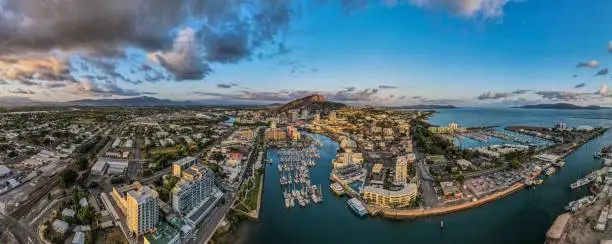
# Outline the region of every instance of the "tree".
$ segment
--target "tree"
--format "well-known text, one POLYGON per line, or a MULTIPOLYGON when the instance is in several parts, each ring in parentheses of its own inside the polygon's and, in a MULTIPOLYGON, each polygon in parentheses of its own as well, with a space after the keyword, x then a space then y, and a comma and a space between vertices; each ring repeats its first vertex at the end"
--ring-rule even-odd
POLYGON ((78 177, 78 173, 75 171, 71 169, 69 170, 64 172, 62 178, 65 187, 73 184, 77 178, 78 177))
POLYGON ((218 162, 221 161, 222 161, 226 158, 225 157, 221 152, 216 152, 212 155, 212 159, 218 162))
POLYGON ((78 169, 82 171, 83 170, 87 169, 89 165, 89 161, 85 158, 81 158, 77 160, 76 165, 78 169))

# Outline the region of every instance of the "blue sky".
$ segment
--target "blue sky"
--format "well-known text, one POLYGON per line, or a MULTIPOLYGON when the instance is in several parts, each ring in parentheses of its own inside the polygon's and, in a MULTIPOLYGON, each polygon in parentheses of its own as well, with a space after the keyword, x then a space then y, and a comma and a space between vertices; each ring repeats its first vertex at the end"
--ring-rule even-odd
MULTIPOLYGON (((172 41, 184 27, 194 28, 195 35, 194 47, 207 42, 206 36, 199 39, 202 22, 187 19, 167 33, 170 43, 156 53, 162 58, 147 58, 146 53, 155 53, 150 50, 141 51, 131 57, 112 57, 116 70, 127 71, 144 63, 167 75, 167 79, 139 82, 120 80, 88 81, 72 89, 57 89, 59 93, 71 93, 66 96, 55 96, 55 90, 44 89, 39 86, 24 86, 23 82, 5 82, 3 96, 14 95, 28 96, 43 100, 58 100, 85 97, 118 97, 148 94, 163 98, 186 99, 240 100, 247 102, 258 100, 285 100, 301 94, 318 92, 346 102, 378 104, 452 103, 489 106, 512 104, 567 101, 582 104, 610 104, 608 90, 595 94, 602 84, 610 80, 611 74, 593 75, 612 63, 612 53, 607 49, 612 36, 611 0, 591 0, 588 4, 574 0, 539 1, 533 0, 512 1, 496 0, 443 0, 373 1, 361 6, 362 0, 344 1, 358 3, 355 7, 348 7, 339 1, 294 1, 291 5, 293 13, 285 29, 274 31, 274 38, 264 39, 260 45, 251 45, 248 52, 235 61, 221 60, 198 56, 173 58, 172 41), (195 78, 176 79, 177 66, 171 66, 174 59, 179 64, 198 62, 194 67, 210 69, 212 73, 195 78), (577 63, 598 60, 597 67, 576 68, 577 63), (519 95, 511 94, 514 90, 532 90, 519 95), (17 89, 30 91, 36 94, 20 94, 17 89), (219 84, 232 84, 227 88, 220 88, 219 84), (586 83, 580 88, 574 87, 581 83, 586 83), (279 43, 284 47, 280 52, 279 43)), ((61 50, 72 62, 87 55, 73 55, 74 50, 61 50)), ((137 79, 143 79, 137 70, 135 74, 124 75, 137 79)), ((78 77, 82 70, 71 69, 71 74, 78 77)), ((36 49, 37 53, 48 53, 52 50, 36 49)), ((210 16, 203 15, 206 21, 210 22, 210 16)), ((11 53, 17 57, 23 53, 11 53)), ((41 83, 50 81, 36 80, 41 83)))

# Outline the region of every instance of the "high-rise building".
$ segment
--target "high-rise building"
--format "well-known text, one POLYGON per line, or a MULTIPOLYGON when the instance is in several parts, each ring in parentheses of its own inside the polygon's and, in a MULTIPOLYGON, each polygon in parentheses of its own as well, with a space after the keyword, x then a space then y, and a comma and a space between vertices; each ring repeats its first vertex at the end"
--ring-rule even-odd
POLYGON ((307 109, 303 109, 302 112, 302 118, 303 120, 307 120, 309 115, 309 111, 307 109))
POLYGON ((193 157, 186 157, 181 159, 174 162, 173 161, 172 171, 172 175, 176 177, 181 177, 182 171, 196 164, 197 164, 197 158, 193 157))
POLYGON ((315 123, 319 123, 320 121, 320 115, 319 113, 315 113, 313 120, 315 123))
POLYGON ((287 128, 287 137, 288 137, 292 140, 299 140, 301 137, 300 133, 295 127, 289 126, 287 128))
POLYGON ((337 118, 336 117, 336 113, 335 111, 331 111, 329 114, 328 120, 333 123, 336 122, 337 118))
POLYGON ((405 183, 408 177, 407 166, 408 168, 408 156, 399 156, 401 157, 397 157, 396 161, 395 170, 395 182, 400 183, 405 183))
POLYGON ((214 175, 211 171, 200 165, 194 165, 189 168, 184 170, 182 173, 182 177, 172 190, 172 208, 177 212, 183 215, 187 215, 191 211, 199 205, 212 194, 214 185, 214 175))
POLYGON ((137 235, 141 235, 153 231, 158 223, 159 217, 159 200, 158 193, 154 190, 147 186, 142 186, 135 190, 129 191, 126 195, 126 213, 128 229, 131 232, 137 235))
POLYGON ((285 140, 287 136, 287 134, 284 129, 278 128, 270 128, 265 130, 264 135, 265 139, 274 140, 285 140))

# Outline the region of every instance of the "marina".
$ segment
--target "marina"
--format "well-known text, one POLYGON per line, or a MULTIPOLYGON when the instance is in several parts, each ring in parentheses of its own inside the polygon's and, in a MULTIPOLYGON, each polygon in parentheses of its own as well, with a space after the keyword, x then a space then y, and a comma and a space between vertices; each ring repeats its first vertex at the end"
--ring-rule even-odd
POLYGON ((279 160, 277 166, 280 176, 279 183, 284 188, 282 194, 286 208, 291 208, 296 206, 305 207, 310 204, 323 203, 323 196, 321 191, 322 185, 311 184, 310 169, 316 166, 315 159, 319 158, 318 150, 315 146, 299 149, 294 148, 288 149, 279 149, 277 152, 279 160))
MULTIPOLYGON (((284 188, 279 183, 280 175, 278 171, 276 150, 270 150, 269 157, 273 159, 273 164, 266 165, 266 189, 264 193, 262 213, 263 217, 259 222, 252 222, 244 228, 248 238, 254 243, 271 243, 279 239, 291 240, 295 244, 338 242, 365 243, 370 242, 402 243, 401 240, 418 237, 414 241, 437 243, 498 243, 502 244, 521 243, 543 243, 546 237, 544 234, 558 215, 564 213, 563 207, 569 202, 590 194, 585 186, 575 190, 568 189, 570 184, 588 173, 601 167, 601 160, 593 160, 593 153, 599 150, 601 145, 612 141, 612 131, 605 136, 594 140, 564 158, 566 164, 534 190, 521 191, 477 208, 444 216, 434 216, 413 221, 399 221, 380 218, 367 218, 362 220, 348 207, 346 199, 334 197, 335 193, 331 189, 329 178, 332 167, 331 162, 336 156, 338 144, 327 138, 315 135, 325 145, 318 150, 322 158, 316 161, 317 165, 311 169, 311 181, 316 184, 322 184, 324 190, 325 204, 303 208, 298 211, 286 211, 283 201, 278 199, 284 188), (469 235, 471 226, 481 226, 483 235, 469 235), (362 236, 340 234, 346 231, 373 234, 362 236), (440 223, 443 219, 445 230, 440 234, 440 223), (514 229, 518 231, 507 231, 514 229)), ((447 124, 454 121, 467 127, 485 124, 498 124, 502 127, 512 124, 527 124, 537 126, 542 126, 561 120, 557 114, 549 111, 521 110, 465 109, 444 110, 436 114, 431 121, 435 124, 447 124)), ((575 119, 567 122, 569 127, 589 123, 597 126, 599 121, 575 119)), ((567 111, 561 116, 569 117, 592 113, 594 111, 567 111)), ((612 126, 612 122, 601 120, 608 125, 612 126)))

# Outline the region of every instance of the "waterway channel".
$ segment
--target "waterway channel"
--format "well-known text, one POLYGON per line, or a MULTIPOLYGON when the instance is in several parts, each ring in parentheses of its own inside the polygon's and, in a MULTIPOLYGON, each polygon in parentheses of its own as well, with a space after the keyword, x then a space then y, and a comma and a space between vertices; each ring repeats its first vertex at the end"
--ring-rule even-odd
MULTIPOLYGON (((601 161, 593 159, 592 154, 599 149, 601 145, 612 142, 612 130, 584 145, 566 158, 567 164, 554 175, 548 178, 545 183, 533 189, 522 190, 508 197, 480 207, 448 215, 410 220, 392 220, 375 217, 359 218, 349 210, 345 203, 346 198, 337 198, 329 190, 329 176, 331 168, 331 160, 335 157, 338 144, 328 138, 320 136, 323 146, 320 151, 321 157, 311 172, 312 184, 322 184, 324 195, 324 203, 301 208, 286 209, 284 205, 277 167, 278 158, 274 150, 269 151, 268 156, 275 163, 266 165, 266 172, 261 219, 257 222, 249 222, 241 227, 242 243, 484 243, 543 243, 545 233, 557 215, 563 212, 563 206, 570 201, 588 194, 586 189, 570 190, 569 184, 589 172, 599 167, 601 161), (445 230, 440 230, 439 225, 440 221, 444 221, 445 230)), ((610 114, 588 114, 584 112, 563 112, 563 116, 572 117, 550 116, 558 112, 518 111, 528 115, 518 115, 513 112, 487 111, 476 111, 443 111, 431 118, 430 122, 442 125, 452 122, 473 126, 498 124, 551 125, 565 118, 569 126, 587 125, 598 126, 611 126, 610 120, 599 118, 610 114), (499 119, 499 114, 505 114, 508 120, 499 119), (489 115, 492 121, 482 121, 489 115)))

